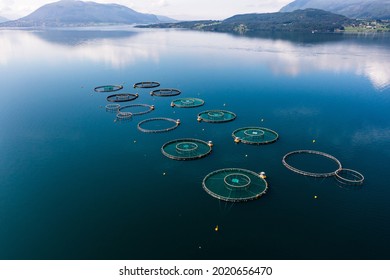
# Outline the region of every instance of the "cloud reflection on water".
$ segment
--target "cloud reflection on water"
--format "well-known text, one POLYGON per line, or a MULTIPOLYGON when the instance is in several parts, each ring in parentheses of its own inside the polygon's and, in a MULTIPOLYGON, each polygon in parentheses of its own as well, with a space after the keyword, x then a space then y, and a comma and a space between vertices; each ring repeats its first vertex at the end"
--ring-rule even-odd
MULTIPOLYGON (((160 57, 158 49, 151 45, 140 44, 136 43, 132 37, 137 36, 133 34, 130 36, 125 33, 121 36, 111 37, 90 37, 91 33, 86 37, 79 37, 75 40, 69 39, 69 41, 60 40, 59 38, 51 38, 46 36, 42 36, 38 33, 32 32, 8 31, 0 33, 0 41, 2 48, 0 51, 0 65, 7 65, 16 61, 22 61, 26 62, 37 61, 53 64, 57 63, 60 64, 65 61, 87 61, 95 63, 102 63, 115 69, 123 68, 136 63, 140 60, 144 60, 158 62, 160 57)), ((75 31, 77 35, 82 31, 75 31)))
POLYGON ((181 32, 175 32, 163 30, 153 31, 138 31, 117 33, 113 37, 111 32, 99 33, 100 32, 85 33, 78 31, 57 34, 53 30, 50 35, 37 32, 11 31, 1 31, 0 36, 1 47, 0 54, 0 65, 6 65, 16 60, 28 61, 35 59, 50 61, 73 60, 90 61, 96 63, 102 63, 115 69, 122 68, 136 63, 141 60, 150 61, 158 63, 162 55, 168 51, 174 52, 179 51, 191 53, 195 52, 206 57, 211 56, 218 60, 227 55, 234 58, 239 58, 240 63, 266 65, 270 71, 276 75, 295 76, 316 71, 326 71, 334 73, 352 73, 368 78, 376 89, 382 90, 390 86, 390 50, 387 44, 389 40, 384 43, 378 43, 370 39, 325 41, 318 43, 302 43, 283 40, 278 40, 259 38, 238 37, 225 34, 194 32, 187 31, 181 32), (63 34, 70 35, 64 40, 60 40, 63 34))

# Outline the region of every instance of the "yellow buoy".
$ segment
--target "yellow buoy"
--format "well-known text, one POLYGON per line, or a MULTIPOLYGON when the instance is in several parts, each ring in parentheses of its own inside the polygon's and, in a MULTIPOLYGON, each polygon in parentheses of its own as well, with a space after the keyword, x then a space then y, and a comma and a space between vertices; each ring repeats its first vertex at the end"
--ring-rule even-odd
POLYGON ((314 198, 317 199, 319 197, 315 195, 314 198))
POLYGON ((217 232, 219 230, 219 226, 217 225, 214 230, 217 232))
POLYGON ((164 172, 163 175, 164 176, 167 174, 164 172))
POLYGON ((314 143, 317 141, 315 140, 311 141, 314 143))

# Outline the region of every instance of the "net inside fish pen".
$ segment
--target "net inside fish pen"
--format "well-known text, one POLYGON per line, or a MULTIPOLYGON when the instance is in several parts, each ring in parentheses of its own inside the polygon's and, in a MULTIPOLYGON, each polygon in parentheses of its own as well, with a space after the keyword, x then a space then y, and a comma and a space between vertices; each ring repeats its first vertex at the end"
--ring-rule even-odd
POLYGON ((118 91, 124 88, 123 87, 122 85, 105 85, 103 86, 99 86, 94 88, 94 91, 97 92, 111 92, 118 91))

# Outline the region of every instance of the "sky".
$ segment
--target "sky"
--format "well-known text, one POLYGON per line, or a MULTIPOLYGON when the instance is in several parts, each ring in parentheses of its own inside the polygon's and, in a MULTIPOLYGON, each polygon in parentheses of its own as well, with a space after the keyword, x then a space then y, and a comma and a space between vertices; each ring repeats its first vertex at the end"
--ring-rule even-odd
MULTIPOLYGON (((294 0, 95 0, 92 2, 105 3, 115 3, 123 5, 143 13, 149 13, 167 16, 180 20, 211 19, 224 19, 236 14, 252 13, 276 12, 283 6, 294 0)), ((27 15, 44 5, 49 3, 56 2, 56 0, 0 0, 0 15, 9 19, 17 19, 27 15)))

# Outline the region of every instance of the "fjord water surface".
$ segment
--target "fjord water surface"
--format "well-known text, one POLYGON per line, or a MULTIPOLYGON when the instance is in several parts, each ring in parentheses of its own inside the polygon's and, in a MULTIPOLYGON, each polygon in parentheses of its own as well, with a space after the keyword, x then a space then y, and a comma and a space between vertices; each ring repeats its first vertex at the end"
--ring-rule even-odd
MULTIPOLYGON (((388 259, 390 224, 389 186, 386 177, 390 161, 390 41, 388 36, 324 36, 313 34, 293 40, 280 37, 246 37, 224 34, 171 30, 102 30, 0 31, 0 220, 0 259, 388 259), (258 172, 264 171, 268 174, 269 192, 257 201, 233 204, 221 202, 210 196, 202 188, 202 180, 211 171, 230 167, 243 168, 258 172), (361 188, 340 188, 333 179, 312 179, 293 173, 282 165, 282 155, 297 149, 311 149, 326 152, 338 158, 343 166, 364 173, 366 180, 361 188), (93 87, 107 84, 124 84, 122 92, 139 93, 139 98, 131 103, 153 104, 157 108, 147 115, 136 116, 129 122, 114 122, 116 115, 105 111, 107 93, 94 93, 93 87), (177 138, 196 138, 214 142, 213 153, 204 159, 184 162, 170 160, 160 152, 162 144, 177 138), (182 91, 181 97, 195 97, 205 99, 204 107, 189 109, 169 107, 172 98, 152 97, 146 89, 132 89, 133 83, 150 80, 161 82, 161 87, 177 88, 182 91), (231 135, 234 130, 246 126, 262 126, 277 131, 281 137, 276 143, 262 146, 235 144, 231 135), (137 130, 137 122, 150 117, 165 117, 182 120, 177 130, 159 134, 146 134, 137 130), (196 115, 206 109, 225 109, 237 114, 237 120, 221 124, 197 123, 196 115)), ((303 168, 316 169, 317 158, 309 157, 296 164, 303 168)))

